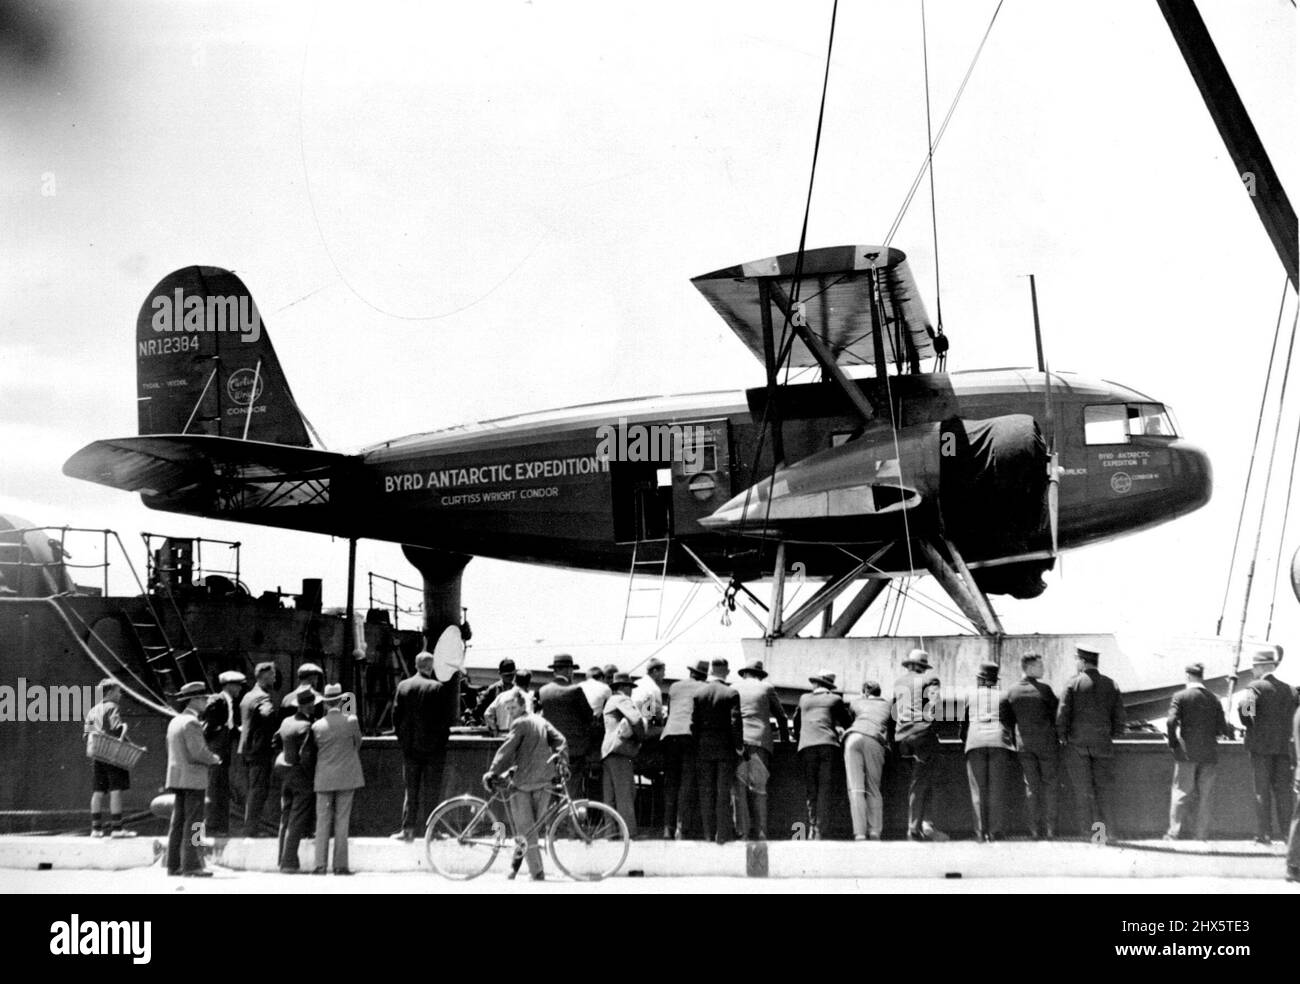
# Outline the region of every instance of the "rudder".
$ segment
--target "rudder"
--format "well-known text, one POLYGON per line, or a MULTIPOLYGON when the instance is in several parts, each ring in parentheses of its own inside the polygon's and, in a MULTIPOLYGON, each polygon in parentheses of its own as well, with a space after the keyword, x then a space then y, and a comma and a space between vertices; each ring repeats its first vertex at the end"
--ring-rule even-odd
POLYGON ((170 273, 155 286, 141 308, 136 326, 138 434, 202 434, 304 447, 313 445, 250 291, 234 273, 215 267, 190 266, 170 273))

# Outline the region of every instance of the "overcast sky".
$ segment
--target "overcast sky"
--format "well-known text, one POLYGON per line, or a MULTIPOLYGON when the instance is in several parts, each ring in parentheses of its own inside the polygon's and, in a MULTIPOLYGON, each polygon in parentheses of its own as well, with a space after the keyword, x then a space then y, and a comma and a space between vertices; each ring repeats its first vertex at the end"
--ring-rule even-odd
MULTIPOLYGON (((471 4, 115 3, 47 8, 45 44, 8 45, 3 107, 4 278, 0 279, 0 509, 42 523, 114 527, 132 543, 140 529, 243 540, 245 577, 255 591, 323 575, 326 605, 344 601, 345 542, 149 512, 133 496, 62 477, 62 461, 91 439, 135 434, 133 330, 149 288, 173 268, 196 263, 234 268, 253 291, 298 401, 331 448, 348 449, 416 430, 599 399, 757 385, 762 369, 687 282, 702 271, 795 249, 802 218, 831 9, 830 2, 562 3, 539 0, 471 4)), ((1284 274, 1155 3, 1007 0, 935 161, 943 308, 953 370, 1034 362, 1026 273, 1036 272, 1050 364, 1128 384, 1174 406, 1186 437, 1208 449, 1216 470, 1214 500, 1198 513, 1152 531, 1069 555, 1040 600, 993 599, 1009 631, 1124 631, 1158 635, 1214 633, 1284 274)), ((841 5, 808 245, 879 242, 899 207, 926 147, 919 4, 876 1, 841 5)), ((618 639, 626 579, 474 560, 463 586, 480 647, 555 646, 618 639)), ((1201 0, 1200 6, 1286 187, 1296 195, 1295 9, 1289 0, 1201 0)), ((997 3, 985 0, 933 0, 927 5, 933 114, 941 119, 997 3)), ((1275 472, 1249 631, 1262 635, 1277 556, 1288 564, 1300 536, 1276 532, 1289 470, 1275 472)), ((893 243, 908 253, 933 316, 935 286, 928 194, 920 194, 893 243)), ((417 582, 394 544, 360 545, 361 606, 367 569, 417 582)), ((1300 612, 1283 573, 1273 638, 1300 647, 1300 612)), ((735 638, 700 601, 685 620, 701 619, 686 641, 735 638)), ((901 628, 934 632, 941 624, 909 607, 901 628)), ((1297 413, 1290 400, 1281 444, 1288 459, 1297 413)), ((1235 591, 1225 631, 1235 632, 1241 596, 1235 591)), ((1296 308, 1287 294, 1284 334, 1296 308)))

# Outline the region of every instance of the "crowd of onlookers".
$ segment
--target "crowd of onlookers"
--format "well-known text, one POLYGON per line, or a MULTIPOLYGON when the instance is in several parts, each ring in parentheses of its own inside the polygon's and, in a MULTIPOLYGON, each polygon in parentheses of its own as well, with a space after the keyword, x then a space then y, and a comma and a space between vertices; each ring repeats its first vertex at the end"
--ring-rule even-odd
MULTIPOLYGON (((1004 687, 997 663, 981 664, 973 687, 947 695, 926 651, 913 649, 888 694, 876 680, 864 681, 859 694, 844 695, 831 671, 814 674, 790 717, 758 659, 732 673, 726 660, 699 661, 668 686, 663 661, 651 658, 639 678, 610 666, 591 666, 581 678, 571 655, 554 656, 549 683, 534 690, 531 673, 504 659, 494 684, 475 692, 463 679, 436 680, 431 653, 417 655, 416 672, 398 685, 392 707, 393 728, 402 754, 405 791, 399 839, 415 839, 440 794, 452 724, 474 722, 507 739, 486 778, 527 774, 529 788, 517 787, 510 803, 516 824, 539 813, 560 759, 572 796, 600 799, 615 809, 636 837, 638 775, 662 798, 651 813, 663 821, 644 832, 669 838, 766 839, 768 832, 768 787, 776 742, 794 742, 806 795, 806 837, 820 839, 828 829, 836 769, 845 774, 854 839, 879 841, 883 834, 882 776, 888 761, 905 762, 908 840, 941 838, 929 816, 937 780, 941 726, 955 724, 962 743, 976 840, 997 841, 1007 835, 1010 791, 1022 786, 1031 837, 1058 837, 1058 793, 1063 772, 1075 794, 1075 832, 1100 842, 1116 841, 1113 740, 1127 731, 1122 697, 1113 680, 1098 671, 1099 653, 1079 646, 1076 674, 1057 691, 1044 682, 1041 656, 1022 657, 1020 679, 1004 687)), ((261 663, 251 689, 240 672, 222 673, 216 695, 201 683, 187 683, 176 696, 183 710, 169 725, 167 787, 174 794, 167 871, 177 874, 202 873, 201 837, 228 834, 231 799, 230 766, 239 755, 247 776, 242 833, 278 837, 280 871, 297 871, 299 842, 315 827, 315 873, 348 874, 348 830, 354 792, 363 786, 360 728, 338 683, 326 686, 320 666, 302 664, 295 689, 277 698, 273 663, 261 663)), ((1300 878, 1297 836, 1300 790, 1294 750, 1300 743, 1297 691, 1275 677, 1276 651, 1262 647, 1252 658, 1253 680, 1240 691, 1232 712, 1251 758, 1259 843, 1290 830, 1288 878, 1300 878)), ((1193 663, 1169 710, 1166 735, 1174 761, 1167 839, 1211 836, 1218 739, 1236 734, 1219 700, 1204 685, 1204 667, 1193 663)), ((120 797, 130 773, 96 761, 91 835, 130 836, 122 827, 120 797)), ((86 729, 124 734, 112 680, 86 720, 86 729)))

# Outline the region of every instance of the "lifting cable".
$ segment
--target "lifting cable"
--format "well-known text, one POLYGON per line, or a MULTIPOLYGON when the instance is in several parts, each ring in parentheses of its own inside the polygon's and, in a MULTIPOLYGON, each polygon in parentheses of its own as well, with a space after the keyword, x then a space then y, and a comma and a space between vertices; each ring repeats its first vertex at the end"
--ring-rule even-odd
MULTIPOLYGON (((796 261, 781 336, 781 344, 773 350, 780 352, 774 370, 779 371, 779 365, 792 357, 793 345, 786 349, 786 339, 790 332, 792 315, 798 302, 813 189, 823 124, 838 5, 838 0, 834 0, 830 26, 822 89, 808 187, 796 261)), ((749 472, 751 479, 756 475, 768 432, 768 422, 773 408, 770 400, 765 404, 752 463, 749 472)), ((769 488, 767 508, 759 538, 759 555, 761 560, 762 548, 767 538, 767 524, 770 514, 772 496, 769 488)), ((756 482, 751 481, 746 491, 738 536, 743 535, 745 519, 756 482)), ((780 463, 774 457, 772 477, 780 463)))
POLYGON ((926 166, 929 173, 929 177, 936 290, 936 326, 938 333, 942 334, 943 325, 941 301, 939 247, 937 232, 937 220, 933 158, 934 143, 931 128, 931 116, 930 85, 928 71, 928 47, 925 12, 925 0, 920 0, 921 20, 927 132, 927 153, 926 166))
POLYGON ((902 205, 881 245, 886 247, 890 245, 923 178, 934 153, 942 139, 957 106, 971 77, 1003 4, 1004 0, 999 0, 984 34, 978 46, 937 134, 928 148, 926 157, 920 165, 902 205))
POLYGON ((1280 337, 1280 332, 1289 285, 1289 279, 1284 279, 1283 289, 1262 393, 1250 460, 1226 579, 1220 614, 1216 626, 1216 636, 1220 635, 1225 614, 1243 528, 1245 513, 1253 476, 1267 401, 1268 391, 1272 381, 1274 364, 1280 337))

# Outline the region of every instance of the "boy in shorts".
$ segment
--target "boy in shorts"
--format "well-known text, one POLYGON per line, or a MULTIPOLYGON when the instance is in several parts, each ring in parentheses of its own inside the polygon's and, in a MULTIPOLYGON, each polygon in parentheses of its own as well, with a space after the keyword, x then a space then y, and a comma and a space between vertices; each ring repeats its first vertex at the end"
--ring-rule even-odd
MULTIPOLYGON (((130 787, 130 773, 126 770, 94 759, 93 764, 93 790, 91 802, 92 838, 127 838, 136 836, 136 832, 125 829, 122 824, 122 792, 130 787), (105 793, 109 802, 109 816, 106 824, 103 812, 105 793)), ((87 737, 96 730, 117 738, 125 738, 127 729, 119 714, 118 706, 121 700, 121 687, 113 678, 107 678, 98 685, 101 701, 89 710, 82 731, 87 737)))

